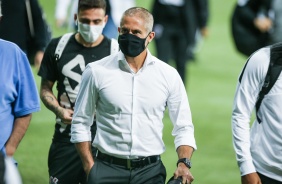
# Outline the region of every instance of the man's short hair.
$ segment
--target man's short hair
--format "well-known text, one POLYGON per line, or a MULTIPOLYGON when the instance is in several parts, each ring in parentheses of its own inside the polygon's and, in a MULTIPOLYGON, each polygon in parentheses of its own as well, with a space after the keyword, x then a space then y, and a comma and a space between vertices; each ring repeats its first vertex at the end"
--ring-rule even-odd
POLYGON ((100 8, 104 9, 105 13, 106 11, 106 4, 105 0, 79 0, 78 3, 78 12, 81 11, 94 8, 100 8))
POLYGON ((127 9, 123 14, 120 24, 121 25, 123 24, 123 20, 125 16, 135 16, 139 17, 144 20, 144 24, 145 28, 148 33, 152 31, 153 27, 154 21, 152 14, 146 9, 142 7, 134 7, 127 9))

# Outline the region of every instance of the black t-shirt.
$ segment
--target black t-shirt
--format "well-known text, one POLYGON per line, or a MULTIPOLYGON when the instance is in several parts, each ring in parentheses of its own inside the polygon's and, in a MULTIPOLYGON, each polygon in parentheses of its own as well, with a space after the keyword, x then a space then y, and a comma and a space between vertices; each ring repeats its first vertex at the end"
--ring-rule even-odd
MULTIPOLYGON (((75 39, 74 34, 70 38, 59 60, 57 62, 54 56, 57 45, 61 37, 53 39, 48 46, 45 52, 38 75, 45 79, 53 82, 57 82, 57 86, 58 94, 57 98, 60 105, 65 108, 73 109, 76 98, 78 93, 81 80, 82 73, 88 63, 99 60, 109 55, 111 51, 111 41, 109 38, 105 37, 99 45, 94 47, 85 47, 79 43, 75 39)), ((56 121, 54 139, 55 141, 66 142, 70 142, 70 125, 63 124, 57 116, 56 121)), ((95 135, 96 127, 95 123, 93 123, 92 130, 92 135, 95 135)))

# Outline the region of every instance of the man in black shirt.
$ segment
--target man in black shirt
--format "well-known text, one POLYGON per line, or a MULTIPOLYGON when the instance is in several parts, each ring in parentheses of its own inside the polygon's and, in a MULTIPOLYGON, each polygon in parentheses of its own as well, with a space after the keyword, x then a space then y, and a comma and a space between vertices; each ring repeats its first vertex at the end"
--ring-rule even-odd
MULTIPOLYGON (((57 46, 61 38, 56 38, 51 41, 46 50, 38 75, 42 77, 41 83, 40 96, 46 107, 56 114, 56 118, 55 131, 52 144, 50 148, 48 161, 50 184, 72 184, 85 183, 86 177, 78 154, 75 148, 74 144, 70 143, 70 128, 75 101, 80 85, 82 73, 88 63, 98 60, 111 54, 114 44, 118 45, 116 40, 112 40, 102 35, 102 31, 107 21, 107 16, 105 13, 106 4, 104 0, 80 0, 78 6, 78 13, 74 16, 78 27, 78 32, 71 35, 62 53, 61 56, 54 56, 56 51, 57 46), (52 89, 56 81, 57 85, 58 95, 56 99, 52 89)), ((94 138, 96 130, 95 122, 92 128, 92 139, 94 138)))

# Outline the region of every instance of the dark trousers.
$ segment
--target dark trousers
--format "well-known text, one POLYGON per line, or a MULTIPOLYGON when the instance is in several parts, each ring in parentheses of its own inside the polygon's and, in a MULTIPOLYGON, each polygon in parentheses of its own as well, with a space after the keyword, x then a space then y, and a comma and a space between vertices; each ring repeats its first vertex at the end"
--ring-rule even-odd
POLYGON ((185 83, 186 73, 186 69, 187 55, 186 51, 187 47, 187 43, 185 37, 185 33, 183 29, 178 27, 171 27, 167 26, 163 28, 160 36, 155 39, 156 43, 157 55, 159 59, 167 63, 169 63, 170 58, 175 60, 176 68, 184 83, 185 83))
POLYGON ((102 161, 97 158, 95 158, 95 163, 90 172, 88 178, 88 184, 164 184, 166 179, 166 170, 161 160, 154 163, 141 168, 130 169, 126 169, 125 167, 117 165, 111 164, 107 162, 102 161))
POLYGON ((261 180, 262 184, 282 184, 282 182, 280 181, 275 180, 263 175, 260 173, 258 173, 259 176, 261 180))

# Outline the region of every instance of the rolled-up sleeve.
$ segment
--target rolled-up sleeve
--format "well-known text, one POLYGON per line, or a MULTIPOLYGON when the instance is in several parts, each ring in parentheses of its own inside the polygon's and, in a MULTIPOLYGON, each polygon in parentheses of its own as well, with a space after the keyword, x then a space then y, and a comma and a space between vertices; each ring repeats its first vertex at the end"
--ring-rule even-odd
POLYGON ((71 128, 71 142, 74 143, 91 141, 91 135, 90 126, 93 124, 95 111, 95 106, 97 95, 95 86, 95 82, 91 67, 87 66, 85 70, 82 75, 82 79, 79 90, 75 105, 71 128))

